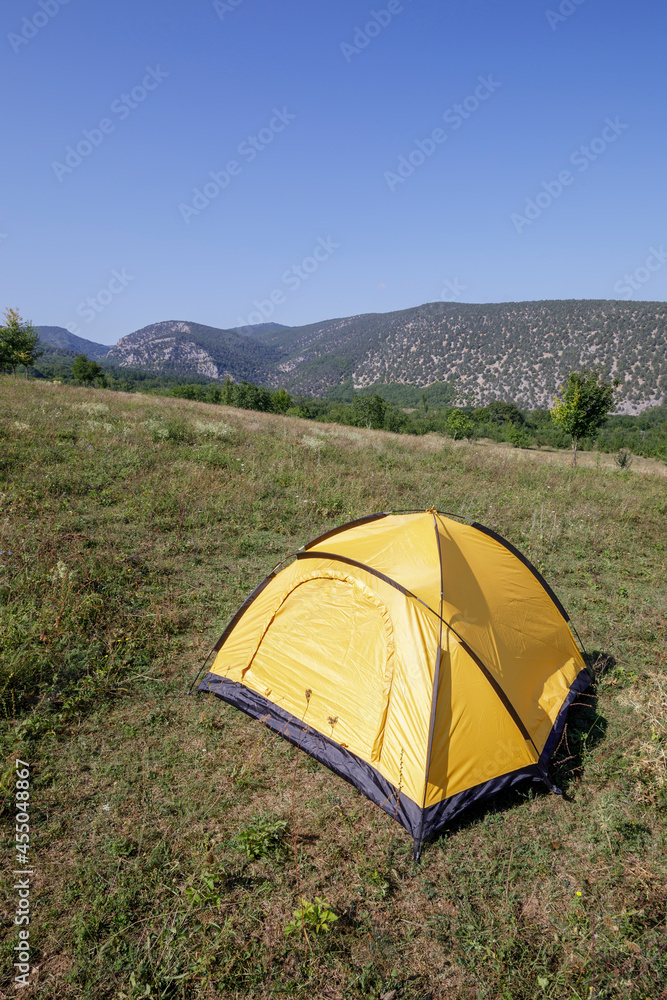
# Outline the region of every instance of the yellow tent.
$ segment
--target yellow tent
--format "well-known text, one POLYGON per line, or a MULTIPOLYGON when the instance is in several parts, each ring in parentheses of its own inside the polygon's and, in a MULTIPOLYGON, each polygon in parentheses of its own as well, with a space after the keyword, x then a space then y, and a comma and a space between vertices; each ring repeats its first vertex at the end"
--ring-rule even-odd
POLYGON ((570 629, 566 612, 545 581, 523 555, 493 531, 477 523, 462 523, 431 510, 412 513, 379 513, 336 528, 302 547, 293 562, 264 580, 233 617, 216 646, 217 657, 198 689, 212 693, 256 718, 349 781, 405 826, 414 838, 416 858, 425 837, 457 816, 465 807, 528 778, 551 785, 547 764, 562 732, 569 703, 591 680, 570 629))

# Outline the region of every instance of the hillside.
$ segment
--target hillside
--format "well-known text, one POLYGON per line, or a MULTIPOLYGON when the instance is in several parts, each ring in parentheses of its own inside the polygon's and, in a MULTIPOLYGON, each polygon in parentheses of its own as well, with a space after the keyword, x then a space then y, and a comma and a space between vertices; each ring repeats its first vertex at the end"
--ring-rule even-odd
POLYGON ((290 328, 282 324, 271 322, 259 324, 235 328, 237 332, 243 335, 251 337, 257 337, 265 334, 289 330, 290 328))
POLYGON ((573 300, 476 305, 470 304, 434 303, 394 313, 360 315, 262 335, 259 341, 284 353, 284 358, 267 377, 270 384, 320 396, 349 376, 357 389, 379 383, 410 383, 422 386, 435 382, 455 381, 459 401, 481 406, 495 399, 511 400, 528 409, 549 406, 555 391, 572 368, 593 365, 624 380, 619 393, 619 410, 632 413, 667 400, 667 304, 661 303, 573 300))
POLYGON ((50 354, 56 353, 73 354, 86 354, 88 358, 98 360, 106 356, 110 348, 106 345, 99 344, 77 336, 71 333, 65 328, 57 326, 36 326, 40 336, 40 344, 45 351, 50 354))
POLYGON ((398 312, 360 315, 291 328, 268 324, 242 330, 225 330, 190 322, 168 321, 149 325, 121 339, 105 358, 109 364, 153 372, 225 380, 226 375, 313 396, 330 395, 337 387, 347 384, 359 389, 391 383, 427 386, 437 382, 450 384, 459 404, 483 405, 496 399, 512 401, 527 409, 547 407, 570 370, 591 365, 621 379, 618 412, 636 413, 667 400, 667 307, 666 303, 571 300, 493 304, 432 303, 398 312))
MULTIPOLYGON (((409 437, 199 403, 0 376, 0 743, 5 831, 15 829, 17 758, 29 768, 32 988, 24 993, 46 1000, 323 998, 337 1000, 650 998, 663 998, 667 975, 664 924, 667 907, 667 746, 665 480, 592 464, 575 472, 550 457, 427 436, 409 437), (539 568, 569 612, 595 666, 596 686, 576 699, 549 774, 567 794, 565 798, 524 786, 509 790, 427 844, 418 866, 406 831, 344 781, 260 724, 218 700, 186 692, 229 618, 277 562, 334 525, 380 510, 433 507, 480 520, 508 538, 539 568), (318 899, 338 917, 327 933, 287 931, 301 900, 318 899)), ((14 997, 16 881, 7 877, 0 892, 4 914, 0 995, 14 997)), ((14 833, 6 833, 6 858, 13 863, 14 833)))
MULTIPOLYGON (((147 326, 123 338, 108 352, 107 360, 117 366, 176 375, 196 375, 223 380, 229 375, 236 380, 244 379, 265 382, 272 367, 282 356, 281 350, 233 330, 224 330, 186 321, 164 321, 147 326)), ((276 331, 270 330, 265 336, 274 336, 276 331)))

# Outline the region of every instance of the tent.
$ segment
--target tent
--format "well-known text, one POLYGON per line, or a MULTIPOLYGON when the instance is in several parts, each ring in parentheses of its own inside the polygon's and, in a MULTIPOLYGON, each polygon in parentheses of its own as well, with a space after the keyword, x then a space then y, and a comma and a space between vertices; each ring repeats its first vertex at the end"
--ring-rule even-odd
POLYGON ((467 807, 529 778, 556 790, 548 777, 548 763, 562 733, 569 704, 591 679, 569 626, 566 612, 542 576, 519 551, 489 528, 431 510, 405 513, 383 512, 345 524, 304 545, 289 565, 278 567, 251 594, 226 627, 215 648, 217 658, 198 689, 212 693, 261 722, 340 775, 406 827, 413 838, 418 859, 424 838, 457 817, 467 807))

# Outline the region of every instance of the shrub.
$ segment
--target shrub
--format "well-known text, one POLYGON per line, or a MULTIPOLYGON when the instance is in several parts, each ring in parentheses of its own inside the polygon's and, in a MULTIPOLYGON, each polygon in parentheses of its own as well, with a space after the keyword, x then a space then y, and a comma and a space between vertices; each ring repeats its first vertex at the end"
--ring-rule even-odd
POLYGON ((627 448, 621 448, 618 454, 614 458, 615 462, 621 470, 627 469, 631 466, 633 459, 632 453, 627 448))

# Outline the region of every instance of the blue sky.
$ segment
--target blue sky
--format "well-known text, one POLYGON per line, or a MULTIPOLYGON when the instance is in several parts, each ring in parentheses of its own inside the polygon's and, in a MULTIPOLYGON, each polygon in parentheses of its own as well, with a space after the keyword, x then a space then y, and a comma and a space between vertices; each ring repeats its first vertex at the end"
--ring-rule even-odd
POLYGON ((291 325, 366 312, 388 311, 439 300, 478 302, 557 298, 622 298, 666 300, 667 228, 664 209, 666 121, 663 78, 666 8, 656 1, 564 0, 338 0, 333 4, 310 0, 159 0, 95 5, 78 0, 6 0, 0 18, 4 153, 0 161, 0 307, 13 307, 37 324, 62 325, 93 341, 109 343, 153 321, 179 319, 226 327, 267 319, 291 325))

